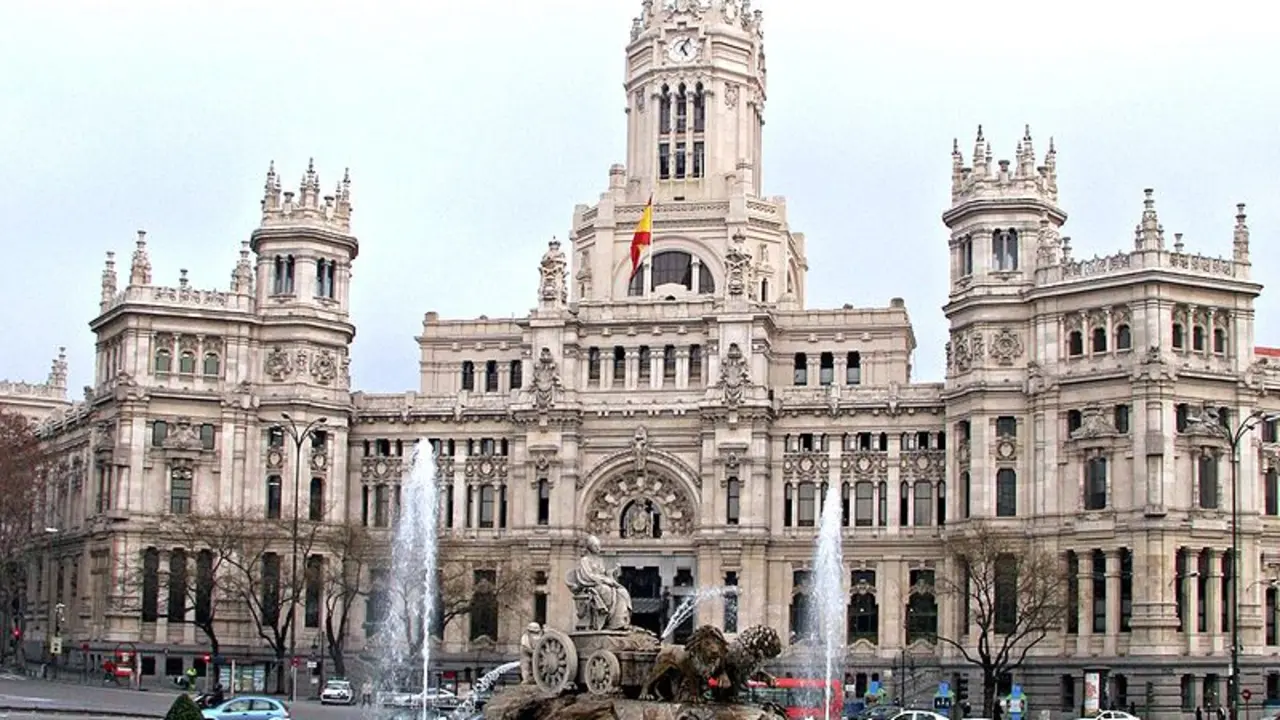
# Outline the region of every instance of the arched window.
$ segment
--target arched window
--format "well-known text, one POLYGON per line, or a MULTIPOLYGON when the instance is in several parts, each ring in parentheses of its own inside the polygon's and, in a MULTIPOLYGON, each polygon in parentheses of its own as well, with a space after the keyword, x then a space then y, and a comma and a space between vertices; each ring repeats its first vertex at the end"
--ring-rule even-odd
POLYGON ((277 295, 285 293, 286 264, 284 256, 276 255, 273 260, 272 293, 277 295))
POLYGON ((203 365, 203 374, 208 377, 218 377, 220 374, 220 360, 218 355, 214 353, 207 353, 204 358, 203 365))
POLYGON ((1172 326, 1172 344, 1175 349, 1183 349, 1185 342, 1183 324, 1175 322, 1172 326))
MULTIPOLYGON (((678 285, 690 292, 701 295, 709 295, 715 293, 715 283, 710 270, 705 263, 700 262, 696 263, 696 276, 694 258, 690 253, 677 250, 668 250, 654 254, 650 263, 651 288, 658 290, 668 285, 678 285)), ((639 271, 632 275, 628 289, 628 296, 638 297, 645 295, 645 272, 639 271)))
POLYGON ((188 566, 186 552, 181 549, 175 549, 170 552, 167 617, 170 621, 181 622, 185 620, 187 610, 188 566))
POLYGON ((685 83, 680 83, 677 88, 675 113, 676 133, 683 133, 687 131, 688 101, 687 89, 685 83))
POLYGON ((155 622, 158 618, 158 609, 160 579, 159 575, 160 565, 160 555, 158 550, 152 546, 143 551, 141 601, 141 622, 155 622))
POLYGON ((171 371, 172 365, 172 358, 171 353, 168 349, 163 348, 156 350, 154 364, 156 373, 167 373, 171 371))
POLYGON ((1101 327, 1095 327, 1092 332, 1091 352, 1098 353, 1106 352, 1107 348, 1107 333, 1105 328, 1101 327))
POLYGON ((706 122, 705 101, 705 94, 703 85, 700 81, 695 88, 693 96, 693 121, 695 133, 700 133, 705 131, 706 122))
POLYGON ((1081 356, 1084 352, 1083 336, 1081 331, 1077 330, 1071 330, 1068 335, 1068 356, 1081 356))
POLYGON ((1008 468, 1002 468, 997 471, 996 478, 996 517, 1017 517, 1017 479, 1015 470, 1008 468))
POLYGON ((946 485, 945 481, 939 481, 937 489, 936 510, 937 525, 941 527, 946 525, 946 485))
POLYGON ((1225 354, 1227 351, 1227 334, 1225 329, 1216 327, 1213 331, 1213 352, 1217 354, 1225 354))
POLYGON ((474 391, 475 387, 475 366, 473 361, 465 361, 462 363, 461 378, 461 389, 465 391, 474 391))
POLYGON ((1203 351, 1205 348, 1205 332, 1203 327, 1199 325, 1195 325, 1192 329, 1192 349, 1195 351, 1203 351))
POLYGON ((309 493, 309 520, 317 522, 324 519, 324 482, 322 478, 317 477, 313 477, 310 482, 309 493))
POLYGON ((1018 235, 1016 229, 993 230, 992 247, 992 266, 994 270, 1002 272, 1010 272, 1018 270, 1018 235))
POLYGON ((902 527, 908 527, 910 519, 910 487, 908 483, 904 481, 900 484, 899 503, 899 525, 902 527))
POLYGON ((1121 324, 1116 327, 1115 332, 1115 348, 1118 350, 1129 350, 1132 346, 1131 329, 1129 325, 1125 324, 1121 324))
POLYGON ((195 354, 189 351, 185 351, 180 354, 179 361, 179 374, 194 374, 196 365, 195 354))
POLYGON ((1267 470, 1264 477, 1264 513, 1269 516, 1275 516, 1280 515, 1280 479, 1276 468, 1272 467, 1267 470))
POLYGON ((877 489, 878 497, 878 525, 885 528, 888 524, 888 506, 887 481, 881 481, 878 485, 877 489))
POLYGON ((662 134, 667 134, 671 132, 671 119, 672 101, 670 87, 664 84, 661 89, 659 100, 659 132, 662 134))
POLYGON ((856 351, 852 351, 847 354, 846 363, 846 385, 859 385, 861 382, 861 359, 860 352, 856 351))
POLYGON ((266 494, 265 513, 267 519, 280 519, 282 508, 282 484, 281 477, 277 475, 272 475, 267 478, 266 487, 266 494))

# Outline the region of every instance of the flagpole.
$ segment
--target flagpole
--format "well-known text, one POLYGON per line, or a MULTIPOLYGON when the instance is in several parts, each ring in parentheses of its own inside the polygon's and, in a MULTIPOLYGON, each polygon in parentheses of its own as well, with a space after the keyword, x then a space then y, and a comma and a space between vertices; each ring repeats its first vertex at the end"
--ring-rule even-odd
MULTIPOLYGON (((645 262, 647 269, 646 275, 644 280, 645 284, 645 299, 651 299, 653 288, 653 247, 655 238, 653 233, 651 223, 650 232, 650 238, 646 252, 645 262)), ((653 196, 652 192, 648 201, 648 207, 652 224, 653 210, 653 196)), ((646 269, 642 266, 642 271, 646 269)))

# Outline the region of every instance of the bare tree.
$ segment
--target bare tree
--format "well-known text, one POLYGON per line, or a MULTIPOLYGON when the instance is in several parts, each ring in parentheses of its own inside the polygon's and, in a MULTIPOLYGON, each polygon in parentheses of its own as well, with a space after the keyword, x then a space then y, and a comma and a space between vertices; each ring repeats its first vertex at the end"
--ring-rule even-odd
POLYGON ((368 568, 372 559, 380 552, 385 552, 385 546, 376 543, 369 529, 353 522, 347 522, 325 530, 320 539, 320 550, 328 556, 321 570, 325 610, 325 636, 329 656, 333 661, 335 675, 346 676, 345 650, 349 635, 352 612, 357 603, 369 594, 368 568))
POLYGON ((169 622, 190 622, 207 637, 212 655, 219 655, 221 647, 217 629, 220 621, 219 609, 222 602, 234 599, 235 587, 227 577, 237 559, 258 529, 253 522, 238 514, 216 512, 167 517, 158 527, 153 546, 158 549, 183 550, 185 561, 181 568, 160 566, 158 551, 154 561, 155 566, 150 568, 145 549, 143 556, 127 564, 125 583, 131 592, 126 593, 137 607, 128 608, 144 615, 160 614, 159 597, 167 597, 169 622), (172 577, 175 570, 184 574, 180 579, 172 577))
MULTIPOLYGON (((28 418, 19 414, 0 410, 0 558, 5 558, 0 563, 0 604, 6 616, 21 596, 26 578, 26 557, 31 548, 36 531, 43 530, 43 514, 46 499, 47 475, 50 469, 49 456, 42 447, 28 418)), ((9 644, 7 636, 0 644, 0 661, 8 656, 9 644)))
POLYGON ((246 610, 256 632, 272 651, 276 661, 277 692, 284 692, 284 665, 295 620, 294 603, 303 607, 308 582, 307 561, 316 547, 323 526, 318 523, 306 522, 299 524, 296 549, 298 564, 297 573, 293 567, 293 538, 291 525, 287 522, 268 520, 249 522, 239 549, 227 562, 226 583, 231 593, 246 610))
POLYGON ((1031 651, 1052 633, 1062 629, 1066 612, 1068 581, 1064 559, 1018 531, 1003 531, 983 521, 974 521, 947 542, 958 569, 958 576, 937 580, 940 592, 953 597, 960 606, 960 620, 973 632, 961 632, 957 638, 940 632, 938 640, 956 648, 965 660, 981 670, 983 685, 983 717, 992 717, 997 683, 1001 676, 1021 667, 1031 651))
POLYGON ((433 631, 441 635, 454 620, 481 612, 500 614, 504 611, 523 612, 533 589, 533 573, 528 563, 516 558, 507 558, 494 563, 451 562, 447 561, 440 563, 437 621, 433 631))

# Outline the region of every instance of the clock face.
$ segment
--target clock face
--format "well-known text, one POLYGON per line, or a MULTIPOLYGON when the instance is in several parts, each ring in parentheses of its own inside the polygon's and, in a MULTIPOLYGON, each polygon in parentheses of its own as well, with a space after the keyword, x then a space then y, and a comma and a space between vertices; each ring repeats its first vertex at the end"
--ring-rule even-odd
POLYGON ((696 39, 690 36, 684 36, 673 39, 668 47, 668 57, 675 62, 690 62, 697 58, 700 50, 700 45, 696 39))

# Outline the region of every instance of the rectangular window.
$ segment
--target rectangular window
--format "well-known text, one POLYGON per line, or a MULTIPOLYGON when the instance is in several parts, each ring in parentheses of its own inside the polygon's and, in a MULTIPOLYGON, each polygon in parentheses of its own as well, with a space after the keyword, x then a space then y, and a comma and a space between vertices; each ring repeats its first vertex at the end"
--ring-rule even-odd
POLYGON ((547 621, 548 595, 546 591, 539 591, 534 593, 533 621, 545 626, 547 621))
POLYGON ((735 526, 740 523, 741 487, 740 480, 736 477, 729 477, 726 483, 726 524, 735 526))
POLYGON ((1133 590, 1134 558, 1131 550, 1127 548, 1121 550, 1120 589, 1121 614, 1120 619, 1120 632, 1125 633, 1131 632, 1131 625, 1133 605, 1133 590))
POLYGON ((658 159, 659 165, 659 178, 663 180, 671 179, 671 168, 670 147, 668 143, 664 142, 659 144, 659 155, 658 159))
POLYGON ((479 488, 480 499, 479 518, 479 527, 485 529, 493 528, 495 524, 496 514, 496 499, 493 485, 484 485, 479 488))
POLYGON ((859 352, 854 351, 847 354, 846 363, 846 385, 852 386, 861 384, 861 357, 859 352))
POLYGON ((523 388, 523 364, 521 360, 512 360, 509 364, 509 377, 511 390, 517 390, 523 388))
POLYGON ((324 560, 321 555, 313 555, 307 558, 305 574, 304 623, 306 628, 319 628, 321 624, 321 608, 323 600, 324 560))
POLYGON ((927 481, 919 480, 914 483, 914 525, 922 527, 932 525, 933 500, 932 485, 927 481))
POLYGON ((1002 468, 997 471, 996 484, 996 517, 1017 517, 1017 491, 1016 472, 1010 468, 1002 468))
POLYGON ((812 483, 800 483, 798 489, 797 526, 802 527, 814 527, 816 523, 816 486, 812 483))
POLYGON ((155 420, 152 425, 152 447, 161 447, 167 438, 167 422, 160 420, 155 420))
POLYGON ((170 477, 171 481, 170 490, 170 514, 181 515, 190 514, 192 505, 193 483, 194 469, 189 467, 181 467, 172 469, 170 477))
POLYGON ((496 570, 475 570, 473 576, 473 584, 471 608, 469 615, 470 621, 469 638, 474 641, 486 636, 495 641, 498 637, 498 598, 496 592, 496 570))
POLYGON ((1104 552, 1096 549, 1092 554, 1091 563, 1092 607, 1092 631, 1096 634, 1102 634, 1106 632, 1107 601, 1106 580, 1106 558, 1104 552))
POLYGON ((854 521, 856 527, 873 527, 874 497, 874 489, 872 483, 867 481, 862 481, 855 484, 855 516, 854 521))
POLYGON ((1107 479, 1108 471, 1106 458, 1100 457, 1095 457, 1087 460, 1085 467, 1085 491, 1084 506, 1086 510, 1103 510, 1107 505, 1107 479))
POLYGON ((700 178, 704 176, 705 170, 705 144, 701 141, 696 141, 693 145, 693 178, 700 178))
POLYGON ((674 383, 676 376, 677 364, 676 351, 675 347, 668 345, 663 348, 663 354, 662 358, 663 368, 663 377, 664 383, 674 383))
POLYGON ((1066 630, 1067 634, 1074 635, 1079 633, 1079 556, 1073 551, 1067 551, 1067 589, 1066 630))
POLYGON ((282 482, 280 476, 273 475, 268 477, 267 482, 267 495, 265 504, 266 516, 267 519, 280 519, 282 510, 282 482))
POLYGON ((675 159, 675 178, 682 179, 686 177, 686 145, 683 141, 676 144, 675 159))
POLYGON ((200 437, 202 450, 215 450, 216 438, 215 426, 211 424, 202 424, 200 427, 200 437))
POLYGON ((601 376, 601 360, 599 347, 591 347, 588 351, 588 381, 599 383, 601 376))
POLYGON ((1005 438, 1016 438, 1017 434, 1017 421, 1016 417, 1010 416, 1001 416, 996 418, 996 433, 998 437, 1005 438))
POLYGON ((697 384, 701 382, 703 374, 703 357, 701 345, 695 344, 690 346, 689 355, 689 372, 690 384, 697 384))
POLYGON ((1130 429, 1130 406, 1123 404, 1115 405, 1114 412, 1114 424, 1118 432, 1125 434, 1129 433, 1130 429))
POLYGON ((551 503, 549 480, 543 478, 538 480, 537 485, 537 524, 544 526, 549 524, 549 519, 551 503))
POLYGON ((805 353, 795 353, 794 360, 793 384, 797 386, 803 386, 807 385, 807 357, 805 353))

